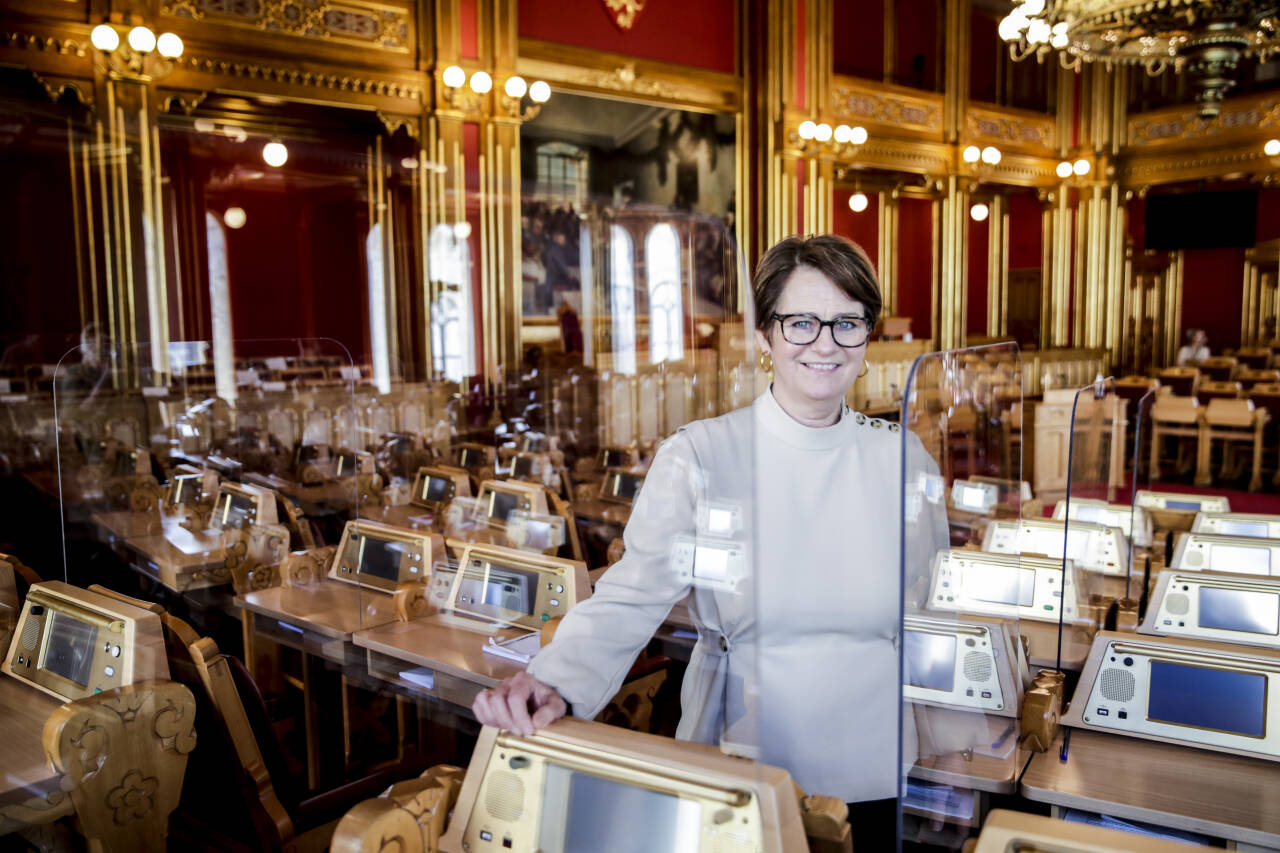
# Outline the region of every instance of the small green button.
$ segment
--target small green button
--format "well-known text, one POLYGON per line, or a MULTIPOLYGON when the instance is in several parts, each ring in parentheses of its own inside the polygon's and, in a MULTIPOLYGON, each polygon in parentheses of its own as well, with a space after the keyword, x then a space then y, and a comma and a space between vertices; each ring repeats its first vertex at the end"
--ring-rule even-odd
POLYGON ((95 688, 94 690, 94 694, 98 694, 102 692, 102 688, 95 688))
POLYGON ((1053 605, 1045 605, 1044 604, 1043 609, 1047 611, 1051 611, 1054 609, 1053 605))
POLYGON ((545 613, 544 613, 542 614, 541 615, 541 619, 544 623, 545 622, 549 621, 549 615, 545 613))

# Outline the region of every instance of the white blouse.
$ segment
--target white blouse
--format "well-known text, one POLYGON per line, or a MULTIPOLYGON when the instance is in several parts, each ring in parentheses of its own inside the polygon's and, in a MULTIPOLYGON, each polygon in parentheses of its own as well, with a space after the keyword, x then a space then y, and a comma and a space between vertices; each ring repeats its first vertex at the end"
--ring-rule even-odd
MULTIPOLYGON (((569 612, 552 642, 531 662, 529 673, 558 690, 579 717, 593 718, 617 691, 636 656, 676 603, 692 592, 689 609, 699 634, 682 687, 682 718, 676 737, 724 746, 788 770, 806 792, 857 801, 897 796, 899 723, 902 706, 898 667, 903 436, 897 426, 847 411, 833 427, 809 428, 790 418, 767 390, 748 408, 684 427, 658 449, 625 531, 625 556, 601 577, 592 597, 569 612), (672 554, 677 540, 710 541, 696 520, 710 505, 741 507, 742 529, 731 537, 744 553, 746 572, 733 589, 691 581, 672 554)), ((936 540, 924 550, 947 546, 945 511, 915 527, 936 540)), ((912 470, 937 471, 914 436, 907 436, 912 470)), ((903 761, 914 762, 914 726, 908 723, 903 761)))

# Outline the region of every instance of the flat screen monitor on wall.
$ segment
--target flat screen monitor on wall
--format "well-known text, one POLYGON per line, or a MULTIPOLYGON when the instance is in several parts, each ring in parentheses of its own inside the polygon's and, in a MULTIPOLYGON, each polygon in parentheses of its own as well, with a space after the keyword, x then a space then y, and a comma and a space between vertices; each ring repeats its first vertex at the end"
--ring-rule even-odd
POLYGON ((1145 209, 1146 249, 1172 251, 1187 249, 1251 248, 1255 245, 1258 198, 1258 190, 1234 190, 1217 192, 1154 194, 1147 196, 1145 209))

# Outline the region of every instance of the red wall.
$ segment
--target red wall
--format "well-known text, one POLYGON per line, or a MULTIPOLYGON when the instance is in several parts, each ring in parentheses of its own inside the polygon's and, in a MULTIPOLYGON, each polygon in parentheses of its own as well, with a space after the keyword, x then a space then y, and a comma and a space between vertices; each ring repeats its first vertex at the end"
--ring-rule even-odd
POLYGON ((884 46, 884 0, 835 0, 833 12, 833 28, 838 37, 833 40, 833 59, 835 72, 879 81, 883 78, 884 46))
POLYGON ((939 46, 939 35, 941 23, 941 4, 935 0, 899 0, 895 4, 897 27, 897 50, 895 83, 930 90, 937 89, 939 46), (916 56, 923 58, 922 66, 918 69, 913 65, 916 56))
POLYGON ((1189 328, 1204 328, 1209 336, 1209 345, 1212 352, 1219 353, 1224 349, 1238 347, 1240 342, 1242 303, 1242 281, 1245 249, 1214 249, 1210 250, 1189 250, 1184 252, 1182 323, 1182 332, 1189 328))
POLYGON ((618 29, 601 0, 523 0, 518 7, 518 34, 524 37, 618 53, 634 57, 682 64, 730 73, 736 69, 736 3, 732 0, 648 0, 629 31, 618 29))
POLYGON ((966 290, 966 335, 986 336, 987 332, 988 272, 988 240, 990 221, 990 217, 980 223, 969 217, 967 225, 968 256, 966 290))
POLYGON ((1042 204, 1032 195, 1015 194, 1008 197, 1009 223, 1009 247, 1008 264, 1010 270, 1040 268, 1042 264, 1042 204))
POLYGON ((996 19, 983 12, 972 12, 970 16, 970 97, 975 100, 994 103, 997 99, 997 67, 1002 51, 1002 47, 997 30, 998 24, 996 19))
POLYGON ((477 0, 459 0, 459 30, 460 52, 463 58, 474 59, 479 58, 478 18, 477 0))
POLYGON ((899 306, 898 315, 912 318, 912 333, 917 339, 931 337, 933 232, 932 201, 928 199, 902 198, 899 202, 899 227, 897 281, 899 306))
POLYGON ((833 229, 834 233, 847 237, 860 246, 878 270, 878 193, 867 193, 869 203, 866 209, 860 213, 853 212, 847 204, 854 190, 838 188, 833 193, 833 229))

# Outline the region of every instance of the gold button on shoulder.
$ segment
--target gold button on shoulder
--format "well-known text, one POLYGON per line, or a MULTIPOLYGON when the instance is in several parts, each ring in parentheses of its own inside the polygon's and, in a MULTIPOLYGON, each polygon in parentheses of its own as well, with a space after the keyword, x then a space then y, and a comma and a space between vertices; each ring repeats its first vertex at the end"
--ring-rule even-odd
POLYGON ((886 423, 882 420, 877 418, 871 420, 870 424, 872 428, 877 429, 883 428, 886 423))
POLYGON ((888 428, 889 432, 894 433, 898 433, 901 429, 900 424, 894 423, 889 423, 888 428))
POLYGON ((863 425, 867 422, 867 418, 864 414, 859 412, 855 414, 855 422, 859 425, 863 425))

